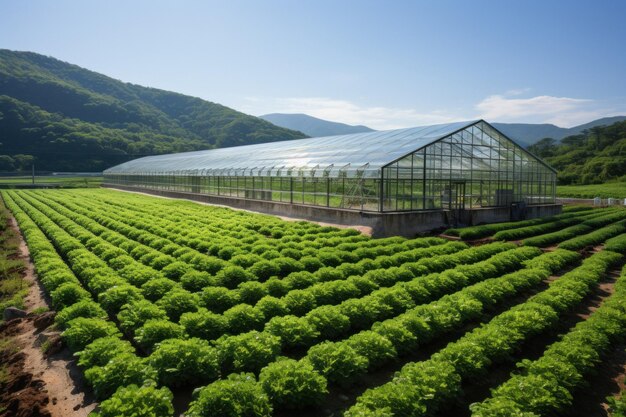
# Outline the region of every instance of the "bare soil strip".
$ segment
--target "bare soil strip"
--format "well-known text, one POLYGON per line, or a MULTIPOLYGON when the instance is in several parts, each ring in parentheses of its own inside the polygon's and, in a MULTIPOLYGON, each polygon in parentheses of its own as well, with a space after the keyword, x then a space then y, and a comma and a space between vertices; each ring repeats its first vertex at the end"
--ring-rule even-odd
POLYGON ((48 354, 44 354, 41 344, 43 339, 55 340, 54 332, 47 326, 52 323, 53 313, 33 314, 34 309, 49 308, 49 301, 41 285, 37 279, 27 246, 17 226, 15 219, 11 217, 10 223, 12 228, 17 231, 20 241, 20 257, 26 261, 27 267, 24 278, 29 284, 29 292, 25 300, 25 307, 30 314, 26 317, 9 321, 0 326, 0 339, 9 338, 5 345, 10 346, 2 352, 0 359, 9 366, 9 375, 7 384, 0 395, 0 399, 7 409, 0 413, 0 417, 85 417, 94 409, 96 404, 89 391, 70 351, 58 344, 52 344, 48 349, 48 354))

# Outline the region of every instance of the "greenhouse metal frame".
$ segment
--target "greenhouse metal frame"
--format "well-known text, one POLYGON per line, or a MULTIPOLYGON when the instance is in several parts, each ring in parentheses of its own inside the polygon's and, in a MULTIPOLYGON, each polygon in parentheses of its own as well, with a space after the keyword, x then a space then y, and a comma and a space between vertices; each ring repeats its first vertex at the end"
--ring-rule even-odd
POLYGON ((270 201, 329 208, 377 212, 397 212, 510 206, 513 202, 530 205, 555 204, 556 171, 483 120, 471 121, 403 129, 287 141, 201 151, 145 157, 121 164, 104 171, 105 185, 160 191, 168 191, 253 200, 270 201))

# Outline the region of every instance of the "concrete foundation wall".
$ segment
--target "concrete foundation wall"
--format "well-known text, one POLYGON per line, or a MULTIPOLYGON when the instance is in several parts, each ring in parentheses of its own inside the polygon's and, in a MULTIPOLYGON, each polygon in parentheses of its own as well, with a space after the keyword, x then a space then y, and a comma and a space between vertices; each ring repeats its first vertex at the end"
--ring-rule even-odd
MULTIPOLYGON (((251 200, 239 198, 190 193, 177 191, 153 190, 144 188, 105 184, 104 187, 144 193, 166 197, 188 199, 212 204, 223 205, 273 215, 278 215, 315 221, 351 226, 364 226, 372 228, 372 236, 378 237, 395 236, 401 236, 412 237, 419 233, 450 226, 450 214, 443 210, 432 210, 412 212, 367 212, 352 210, 310 206, 271 201, 251 200)), ((465 210, 458 219, 461 224, 470 225, 507 221, 511 220, 511 209, 505 208, 485 208, 469 210, 465 210)), ((561 205, 527 206, 526 218, 554 215, 561 212, 561 205)))

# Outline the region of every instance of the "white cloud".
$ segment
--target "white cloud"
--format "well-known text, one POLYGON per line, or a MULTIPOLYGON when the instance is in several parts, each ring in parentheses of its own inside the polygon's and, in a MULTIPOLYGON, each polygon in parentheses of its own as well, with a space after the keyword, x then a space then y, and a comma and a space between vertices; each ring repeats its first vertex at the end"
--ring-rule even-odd
POLYGON ((509 96, 518 96, 526 93, 530 91, 532 89, 528 88, 520 88, 516 89, 513 89, 506 91, 504 95, 509 96))
POLYGON ((538 123, 547 123, 564 124, 577 123, 582 118, 593 117, 598 111, 591 108, 596 106, 594 100, 564 97, 544 96, 538 96, 527 98, 512 98, 501 95, 493 95, 484 99, 475 106, 481 118, 503 122, 517 122, 522 121, 538 123))
POLYGON ((619 109, 597 100, 582 98, 560 97, 544 95, 524 98, 517 97, 528 91, 528 89, 512 90, 502 95, 492 95, 479 102, 475 107, 478 112, 477 117, 490 121, 516 123, 551 123, 561 127, 571 127, 582 124, 601 118, 626 114, 626 108, 618 105, 619 109))
POLYGON ((608 108, 595 100, 582 98, 558 97, 545 95, 523 98, 529 88, 510 90, 503 94, 488 96, 466 112, 456 112, 448 110, 437 110, 425 112, 412 108, 373 106, 364 106, 348 100, 320 97, 263 98, 257 97, 247 97, 241 110, 250 114, 261 115, 269 113, 303 113, 322 119, 355 125, 360 124, 381 130, 475 119, 481 118, 491 122, 528 123, 551 123, 563 127, 569 127, 588 122, 603 117, 626 114, 626 109, 617 112, 615 108, 608 108))

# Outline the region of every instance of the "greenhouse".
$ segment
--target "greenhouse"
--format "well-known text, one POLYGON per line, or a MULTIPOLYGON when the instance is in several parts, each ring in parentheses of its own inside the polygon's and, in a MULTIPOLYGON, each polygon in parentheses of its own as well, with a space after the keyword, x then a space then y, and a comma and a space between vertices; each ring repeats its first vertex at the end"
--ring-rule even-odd
POLYGON ((105 185, 114 187, 215 196, 232 201, 236 199, 261 201, 365 212, 409 212, 433 210, 457 210, 493 207, 509 207, 515 203, 531 206, 555 203, 556 171, 483 120, 336 136, 323 137, 146 157, 130 161, 104 171, 105 185))

